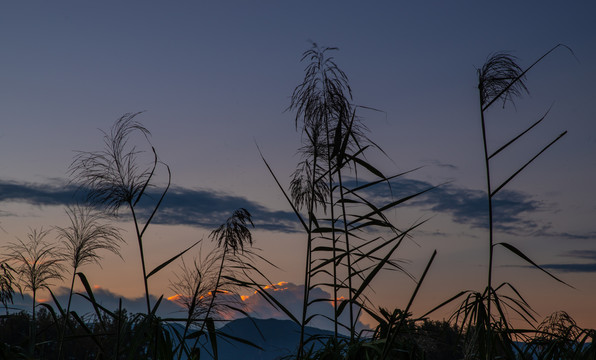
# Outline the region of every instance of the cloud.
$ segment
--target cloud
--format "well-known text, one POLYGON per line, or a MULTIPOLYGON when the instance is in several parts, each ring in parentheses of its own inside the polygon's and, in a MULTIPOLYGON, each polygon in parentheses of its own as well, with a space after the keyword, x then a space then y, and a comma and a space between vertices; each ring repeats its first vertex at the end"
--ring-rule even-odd
MULTIPOLYGON (((218 294, 218 300, 232 306, 240 308, 252 317, 266 319, 290 319, 285 313, 275 308, 261 295, 260 290, 244 296, 236 294, 218 294)), ((304 286, 286 282, 281 282, 274 285, 266 286, 264 290, 272 295, 299 320, 301 320, 304 286)), ((93 287, 93 295, 98 304, 111 311, 119 309, 119 302, 122 301, 122 307, 130 313, 146 313, 146 301, 144 297, 132 298, 123 297, 97 285, 93 287)), ((333 323, 326 318, 333 318, 333 307, 330 294, 319 288, 314 288, 310 294, 311 299, 322 299, 310 306, 307 316, 318 314, 310 321, 309 326, 333 331, 333 323)), ((176 300, 176 296, 164 297, 157 311, 157 315, 166 318, 179 317, 183 319, 186 315, 186 311, 176 300)), ((72 300, 71 311, 75 311, 80 315, 95 314, 90 301, 80 295, 74 294, 72 300)), ((28 294, 20 295, 15 293, 13 305, 9 305, 10 311, 31 311, 32 299, 28 294)), ((52 290, 62 308, 67 308, 69 288, 59 287, 52 290)), ((223 319, 230 320, 244 317, 243 313, 230 311, 222 315, 223 319)), ((46 303, 57 308, 49 294, 37 297, 37 303, 46 303)), ((340 323, 349 324, 349 315, 346 308, 340 317, 340 323)), ((152 305, 156 305, 158 298, 152 295, 150 300, 152 305)), ((368 328, 358 320, 357 330, 368 328)), ((80 294, 86 295, 85 291, 80 294)))
MULTIPOLYGON (((199 226, 204 227, 216 227, 225 221, 236 208, 244 207, 251 213, 256 226, 261 229, 292 232, 297 230, 297 223, 295 214, 285 211, 273 211, 255 202, 242 197, 209 190, 197 190, 178 187, 171 187, 153 221, 158 224, 199 226)), ((85 191, 73 185, 68 185, 54 181, 54 184, 37 184, 0 181, 0 202, 22 202, 38 206, 63 206, 83 201, 85 191)), ((153 189, 147 192, 149 200, 139 203, 139 215, 146 217, 150 216, 154 205, 161 195, 157 190, 153 189)), ((8 213, 0 213, 0 216, 11 215, 8 213)), ((127 216, 125 212, 120 215, 127 216)))
POLYGON ((562 256, 575 258, 591 260, 596 262, 596 250, 572 250, 564 252, 560 255, 562 256))
POLYGON ((0 201, 9 202, 23 202, 35 205, 53 205, 55 206, 71 204, 77 201, 76 194, 76 187, 71 185, 63 185, 59 186, 55 185, 43 184, 19 183, 6 181, 0 181, 0 201))
MULTIPOLYGON (((133 298, 129 298, 121 296, 99 286, 93 286, 93 295, 98 304, 110 311, 114 311, 118 309, 120 300, 122 301, 122 307, 130 313, 147 313, 146 302, 145 297, 133 298)), ((71 311, 75 311, 80 315, 89 314, 93 314, 94 310, 89 300, 80 295, 88 295, 83 291, 72 295, 71 311)), ((28 294, 19 295, 18 293, 14 295, 14 304, 8 307, 15 311, 31 311, 32 301, 32 297, 28 294)), ((162 301, 157 314, 164 317, 170 317, 180 313, 181 309, 176 303, 172 302, 162 301)), ((69 289, 65 287, 59 287, 52 290, 61 307, 67 309, 69 289)), ((41 296, 38 295, 36 299, 38 303, 44 303, 49 304, 56 309, 54 302, 49 294, 41 296)), ((158 300, 155 296, 150 296, 150 301, 153 306, 158 300)))
MULTIPOLYGON (((245 208, 250 212, 257 227, 261 229, 291 232, 297 231, 297 220, 295 214, 285 211, 272 211, 261 205, 246 198, 208 190, 196 190, 178 187, 174 187, 169 190, 155 218, 155 223, 166 224, 181 224, 205 227, 216 227, 223 223, 231 214, 235 210, 241 207, 245 208)), ((145 205, 144 212, 146 217, 154 209, 148 204, 140 204, 145 205)), ((148 192, 149 198, 159 199, 160 193, 154 192, 148 192)))
MULTIPOLYGON (((314 288, 310 293, 310 300, 319 299, 310 305, 307 317, 316 314, 312 319, 308 325, 327 330, 334 330, 333 322, 329 320, 334 318, 334 310, 332 300, 332 296, 327 292, 320 288, 314 288)), ((263 289, 273 296, 296 318, 300 321, 302 314, 302 310, 304 291, 304 286, 286 282, 281 282, 272 286, 269 286, 263 289)), ((290 319, 287 315, 281 311, 273 308, 261 293, 255 292, 243 300, 249 314, 254 317, 262 318, 290 319)), ((349 324, 349 312, 347 306, 339 318, 340 323, 345 324, 349 324)), ((358 320, 357 327, 358 331, 367 327, 358 320)), ((356 314, 359 309, 354 309, 356 314)))
MULTIPOLYGON (((302 311, 304 291, 304 286, 286 282, 279 283, 266 286, 262 290, 258 290, 242 295, 230 293, 217 294, 216 302, 226 304, 231 307, 238 308, 253 318, 289 320, 290 318, 284 311, 272 305, 262 293, 267 292, 296 318, 300 321, 302 316, 302 311)), ((307 317, 315 315, 308 325, 333 332, 334 328, 332 320, 334 312, 331 295, 320 288, 314 288, 310 294, 310 300, 319 299, 309 306, 307 317)), ((226 311, 224 314, 220 313, 218 317, 229 320, 245 317, 242 313, 234 311, 226 311)), ((339 320, 342 324, 349 324, 349 314, 347 308, 342 313, 339 320)), ((358 320, 357 325, 357 331, 368 328, 358 320)), ((171 296, 166 300, 177 304, 177 296, 171 296)))
POLYGON ((434 166, 449 170, 457 170, 460 169, 456 166, 452 164, 446 163, 444 163, 439 160, 435 159, 424 159, 426 160, 421 160, 425 163, 427 163, 433 166, 434 166))
MULTIPOLYGON (((488 228, 488 204, 485 191, 462 188, 448 183, 435 187, 430 182, 412 179, 400 178, 391 181, 389 186, 385 183, 381 183, 366 189, 367 195, 373 199, 379 204, 387 203, 431 189, 432 190, 408 200, 400 206, 409 206, 418 207, 430 212, 448 214, 452 217, 454 222, 476 228, 488 228)), ((547 205, 540 201, 536 200, 530 195, 521 191, 501 190, 493 199, 493 216, 495 229, 501 232, 516 235, 539 237, 557 237, 569 239, 588 239, 596 237, 596 233, 584 234, 576 234, 564 232, 552 232, 550 224, 529 218, 528 214, 538 211, 547 210, 547 205)), ((357 186, 363 184, 352 180, 347 182, 347 186, 357 186)))
MULTIPOLYGON (((175 186, 170 189, 153 221, 157 224, 197 226, 211 228, 218 226, 226 220, 235 209, 245 207, 252 215, 257 228, 267 230, 289 232, 300 231, 295 214, 289 211, 274 211, 243 197, 205 189, 191 189, 175 186)), ((486 193, 481 190, 468 189, 449 184, 443 184, 433 189, 434 185, 428 182, 414 179, 399 178, 392 180, 390 189, 386 183, 380 183, 365 190, 369 199, 377 204, 383 204, 430 189, 432 190, 409 200, 402 205, 416 207, 434 213, 450 214, 454 222, 476 228, 487 228, 488 222, 486 193)), ((550 224, 529 218, 528 214, 549 209, 545 203, 534 199, 531 195, 520 191, 503 190, 493 199, 494 211, 494 225, 496 230, 508 234, 538 237, 555 237, 567 239, 596 239, 596 232, 581 234, 565 232, 553 232, 550 224)), ((0 181, 0 201, 23 202, 40 206, 61 206, 83 201, 84 191, 73 185, 65 185, 64 181, 53 180, 52 184, 37 184, 0 181)), ((161 195, 157 189, 147 191, 148 199, 139 204, 139 214, 146 218, 150 215, 154 205, 161 195)), ((363 184, 354 180, 346 181, 346 186, 355 187, 363 184)), ((0 212, 0 216, 15 216, 11 213, 0 212)), ((123 211, 121 215, 126 218, 127 213, 123 211)))
POLYGON ((540 266, 548 270, 553 270, 562 272, 577 273, 596 273, 596 263, 581 263, 577 264, 571 263, 564 263, 560 264, 545 264, 540 266))
MULTIPOLYGON (((540 265, 543 269, 569 273, 596 273, 596 250, 571 250, 560 254, 559 256, 583 260, 587 260, 590 262, 579 263, 563 262, 559 263, 543 264, 540 265)), ((533 268, 533 266, 527 265, 517 266, 515 267, 533 268)))

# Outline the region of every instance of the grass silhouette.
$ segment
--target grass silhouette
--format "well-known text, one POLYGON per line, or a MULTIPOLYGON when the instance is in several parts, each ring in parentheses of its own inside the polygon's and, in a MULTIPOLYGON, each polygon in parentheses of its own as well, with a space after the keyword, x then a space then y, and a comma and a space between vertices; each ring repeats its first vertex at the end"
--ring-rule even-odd
POLYGON ((433 251, 406 304, 396 304, 394 309, 378 308, 369 297, 375 279, 388 270, 412 277, 395 258, 414 231, 425 223, 425 219, 405 227, 396 225, 387 212, 425 195, 432 196, 433 186, 398 198, 393 192, 394 180, 411 172, 386 175, 367 157, 372 151, 386 155, 369 137, 364 118, 360 114, 373 109, 354 103, 348 78, 331 55, 337 48, 321 48, 315 44, 301 56, 306 65, 304 78, 294 90, 288 110, 295 113, 295 128, 302 136, 299 161, 286 189, 259 148, 263 161, 297 219, 306 250, 301 314, 293 314, 276 296, 262 266, 275 266, 255 250, 251 231, 257 221, 245 207, 233 211, 230 217, 208 235, 218 246, 205 257, 194 255, 192 262, 183 258, 200 240, 149 269, 146 264, 145 236, 171 186, 170 168, 160 160, 150 141, 150 132, 137 118, 141 113, 125 113, 104 135, 104 150, 78 152, 69 170, 73 180, 86 195, 87 204, 66 209, 71 225, 56 228, 63 250, 47 240, 49 230, 31 230, 27 240, 8 244, 0 266, 0 300, 7 309, 17 290, 33 292, 32 314, 10 314, 0 317, 0 358, 72 358, 76 356, 100 359, 219 359, 218 338, 263 349, 249 340, 223 332, 216 324, 229 312, 250 318, 248 311, 228 296, 250 290, 288 317, 299 330, 293 359, 594 359, 596 351, 592 345, 596 331, 580 328, 566 312, 557 312, 536 325, 535 313, 512 282, 493 283, 495 248, 506 250, 557 281, 565 284, 512 244, 494 240, 493 197, 566 133, 556 136, 503 182, 495 186, 491 161, 543 121, 546 114, 495 151, 489 152, 487 125, 494 104, 510 105, 528 90, 525 75, 556 49, 570 49, 558 44, 524 70, 512 55, 502 52, 492 54, 478 71, 478 89, 485 169, 488 222, 488 274, 484 291, 460 291, 421 316, 412 314, 412 307, 438 253, 433 251), (130 213, 139 250, 146 309, 144 313, 128 314, 120 302, 118 309, 108 309, 100 304, 81 266, 91 263, 101 264, 101 252, 118 253, 123 238, 109 220, 123 209, 130 213), (164 296, 150 301, 149 279, 173 263, 180 263, 170 287, 185 310, 182 316, 166 318, 157 316, 164 296), (65 260, 73 268, 67 307, 62 307, 50 287, 66 275, 65 260), (77 278, 85 290, 81 295, 94 311, 85 316, 70 309, 73 290, 77 278), (305 331, 314 318, 323 318, 333 326, 333 336, 310 335, 305 331), (461 302, 449 321, 433 322, 427 319, 434 311, 454 302, 461 302), (24 323, 29 329, 29 336, 20 343, 9 342, 8 333, 24 323), (38 313, 35 293, 43 287, 49 289, 55 305, 42 304, 38 313), (168 179, 157 199, 149 199, 147 192, 160 174, 168 179), (358 317, 364 312, 379 324, 370 332, 357 329, 358 317), (331 301, 333 316, 314 313, 315 304, 331 301), (527 321, 527 328, 515 327, 508 318, 511 311, 527 321), (140 202, 152 204, 147 217, 141 220, 140 202), (315 288, 332 293, 332 299, 315 297, 315 288), (390 195, 384 198, 371 196, 378 189, 390 195), (36 331, 41 328, 44 338, 38 341, 36 331))

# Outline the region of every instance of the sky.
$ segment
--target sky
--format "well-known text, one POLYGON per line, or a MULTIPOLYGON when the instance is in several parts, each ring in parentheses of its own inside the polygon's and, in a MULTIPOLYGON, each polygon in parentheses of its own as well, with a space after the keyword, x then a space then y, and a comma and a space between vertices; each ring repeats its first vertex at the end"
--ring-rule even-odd
MULTIPOLYGON (((484 167, 476 72, 492 52, 509 51, 524 69, 559 42, 574 50, 557 49, 527 74, 529 93, 506 108, 496 106, 487 113, 488 145, 494 150, 538 119, 552 106, 546 120, 494 163, 495 183, 504 180, 565 129, 568 133, 510 183, 498 198, 496 240, 509 242, 574 288, 560 284, 503 249, 495 251, 495 282, 511 281, 542 318, 557 310, 566 310, 581 326, 595 328, 596 270, 596 157, 596 90, 596 26, 593 20, 596 7, 592 2, 444 2, 415 3, 398 1, 361 2, 185 1, 130 1, 124 2, 30 1, 0 3, 0 227, 0 246, 24 238, 31 228, 68 226, 64 207, 74 200, 69 168, 78 151, 102 150, 103 135, 122 114, 144 111, 136 117, 151 133, 150 141, 172 172, 172 188, 146 238, 147 267, 152 268, 201 238, 203 248, 213 247, 207 235, 238 207, 247 207, 255 219, 255 247, 282 270, 263 266, 272 283, 287 282, 293 287, 302 287, 306 236, 297 231, 296 219, 259 155, 259 149, 285 187, 299 159, 300 136, 289 108, 291 92, 302 80, 306 64, 300 62, 301 54, 315 44, 339 48, 332 56, 349 77, 354 103, 382 111, 359 110, 372 138, 388 156, 370 155, 371 162, 388 175, 421 168, 395 181, 393 189, 404 195, 438 184, 438 188, 388 214, 402 228, 427 219, 397 253, 406 270, 418 279, 435 248, 438 254, 412 308, 418 316, 462 290, 481 290, 485 287, 488 256, 484 167)), ((83 269, 92 283, 114 295, 134 299, 143 295, 138 253, 131 220, 124 215, 118 222, 127 241, 120 258, 106 253, 101 267, 92 264, 83 269)), ((370 296, 376 306, 404 308, 416 284, 407 275, 391 272, 376 278, 370 296)), ((175 264, 150 280, 152 295, 174 296, 169 284, 177 268, 175 264)), ((156 178, 157 189, 167 182, 162 168, 156 178)), ((389 194, 371 191, 370 195, 382 202, 389 194)), ((433 315, 436 319, 446 318, 453 307, 433 315)))

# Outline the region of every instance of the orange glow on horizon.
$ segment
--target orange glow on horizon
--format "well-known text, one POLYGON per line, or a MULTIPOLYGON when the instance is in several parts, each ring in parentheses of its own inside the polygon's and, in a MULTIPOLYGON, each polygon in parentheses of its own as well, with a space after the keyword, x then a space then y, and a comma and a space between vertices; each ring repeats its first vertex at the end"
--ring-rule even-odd
MULTIPOLYGON (((335 299, 336 300, 338 304, 342 302, 344 300, 348 300, 343 296, 341 296, 335 299)), ((334 304, 334 299, 330 299, 329 302, 332 304, 334 304)))
MULTIPOLYGON (((166 300, 172 301, 176 301, 182 298, 184 296, 181 294, 176 294, 166 298, 168 299, 166 300)), ((208 295, 202 295, 197 299, 201 300, 205 298, 205 296, 212 296, 212 292, 210 291, 206 294, 208 295)), ((230 294, 230 292, 225 290, 217 290, 217 293, 228 294, 230 294)))
MULTIPOLYGON (((281 291, 286 290, 288 289, 287 285, 286 287, 282 287, 288 284, 289 283, 285 281, 281 281, 276 284, 273 284, 267 285, 263 287, 263 290, 273 289, 273 291, 281 291)), ((258 292, 257 290, 253 293, 255 294, 258 292)))
POLYGON ((183 296, 180 294, 175 294, 175 295, 168 297, 167 300, 171 301, 175 301, 181 298, 183 296))
POLYGON ((50 299, 42 298, 40 298, 35 300, 39 303, 46 303, 50 301, 50 299))

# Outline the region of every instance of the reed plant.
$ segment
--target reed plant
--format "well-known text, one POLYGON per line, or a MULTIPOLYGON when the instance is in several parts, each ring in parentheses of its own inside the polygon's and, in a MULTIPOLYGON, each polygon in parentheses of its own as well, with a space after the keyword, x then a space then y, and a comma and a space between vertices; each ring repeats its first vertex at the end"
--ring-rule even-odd
POLYGON ((214 273, 217 266, 217 257, 214 252, 210 252, 208 256, 204 258, 199 257, 194 259, 192 265, 187 265, 183 258, 178 272, 175 273, 175 280, 172 281, 170 288, 174 291, 175 301, 183 307, 186 311, 186 317, 184 323, 184 330, 181 334, 174 330, 179 343, 174 350, 178 352, 178 359, 182 359, 184 355, 190 359, 197 352, 187 346, 187 338, 191 330, 191 326, 202 319, 206 319, 210 291, 216 287, 213 281, 215 277, 214 273))
POLYGON ((150 131, 135 119, 138 113, 126 113, 116 121, 109 132, 104 132, 104 150, 91 152, 79 151, 69 170, 74 182, 79 184, 81 190, 85 192, 88 203, 94 206, 101 208, 109 214, 117 215, 122 206, 127 207, 133 220, 140 256, 146 300, 147 314, 152 312, 148 282, 149 278, 177 259, 196 245, 198 241, 160 264, 151 271, 147 271, 144 250, 144 235, 157 213, 171 185, 171 172, 169 166, 159 160, 156 150, 149 141, 150 131), (139 203, 143 200, 151 202, 147 193, 147 189, 152 186, 157 169, 160 165, 164 167, 167 173, 167 182, 158 199, 154 203, 145 220, 140 219, 139 203), (149 165, 144 166, 141 158, 145 152, 138 150, 136 146, 130 144, 130 139, 134 133, 144 138, 151 148, 152 160, 149 165))
POLYGON ((32 357, 34 355, 36 340, 36 307, 37 295, 40 290, 49 288, 52 283, 63 279, 63 275, 64 268, 62 255, 57 248, 46 240, 50 230, 41 229, 31 229, 25 241, 19 239, 6 245, 6 261, 11 264, 15 271, 16 276, 20 289, 24 291, 31 291, 32 295, 32 316, 30 324, 29 352, 32 357))
POLYGON ((513 284, 506 281, 496 286, 493 284, 495 256, 495 248, 503 248, 534 268, 543 272, 560 283, 571 286, 543 268, 511 243, 495 241, 495 200, 500 191, 549 148, 563 137, 567 132, 563 131, 546 145, 502 182, 495 186, 494 181, 495 176, 490 165, 506 150, 542 122, 546 118, 547 112, 523 131, 519 133, 493 151, 489 150, 489 141, 487 127, 487 118, 494 105, 500 102, 503 107, 514 102, 525 93, 529 93, 526 83, 526 75, 532 68, 557 49, 562 48, 572 51, 567 46, 560 44, 549 50, 524 70, 517 62, 515 57, 505 52, 492 53, 481 68, 477 70, 479 102, 485 170, 488 223, 488 251, 487 282, 484 291, 462 291, 431 310, 425 316, 453 301, 464 298, 459 307, 452 315, 451 320, 458 324, 464 336, 466 359, 492 359, 500 356, 514 358, 514 336, 523 336, 524 332, 512 325, 507 314, 512 311, 527 323, 532 328, 536 318, 532 308, 513 284))
POLYGON ((17 286, 14 274, 14 270, 8 263, 0 263, 0 302, 5 307, 6 316, 8 316, 8 304, 13 303, 15 291, 17 286))
POLYGON ((104 150, 78 153, 69 169, 74 181, 86 195, 90 206, 74 206, 67 209, 71 226, 56 229, 66 248, 66 255, 44 240, 50 231, 32 229, 27 240, 8 244, 6 260, 0 263, 0 299, 6 308, 16 290, 33 292, 28 355, 0 341, 0 357, 34 357, 36 342, 36 292, 63 278, 65 259, 73 269, 67 307, 63 308, 50 290, 58 311, 44 303, 44 323, 52 319, 56 337, 43 342, 49 353, 56 342, 58 358, 71 353, 62 346, 68 328, 73 338, 86 340, 85 357, 101 359, 196 359, 208 357, 218 359, 218 337, 258 347, 247 340, 221 332, 216 325, 231 313, 249 316, 242 303, 229 300, 242 289, 253 291, 301 327, 294 358, 301 359, 554 359, 594 359, 594 330, 582 329, 565 313, 555 313, 534 329, 535 313, 514 285, 508 282, 494 286, 494 249, 503 248, 562 283, 511 243, 495 242, 494 196, 567 132, 562 132, 498 186, 494 186, 491 163, 501 153, 544 120, 544 116, 495 151, 489 152, 487 122, 494 103, 509 104, 528 91, 525 80, 526 73, 561 45, 555 46, 524 71, 510 53, 493 53, 477 73, 487 192, 489 257, 486 289, 482 291, 462 291, 421 316, 412 315, 412 306, 436 256, 434 250, 405 307, 391 310, 376 307, 368 297, 374 282, 383 271, 392 270, 413 278, 396 259, 402 245, 424 221, 402 228, 395 225, 387 212, 433 189, 433 187, 400 197, 393 196, 394 180, 410 171, 387 176, 366 158, 372 150, 385 154, 369 137, 360 113, 371 108, 354 104, 348 77, 330 55, 337 48, 320 48, 315 44, 301 56, 307 64, 303 81, 294 89, 288 110, 295 112, 295 127, 301 134, 300 159, 287 191, 261 153, 263 161, 298 220, 305 237, 304 297, 300 316, 293 314, 267 289, 272 285, 259 267, 270 263, 253 248, 253 219, 248 209, 240 208, 208 236, 217 245, 204 259, 200 255, 188 264, 181 258, 201 240, 150 269, 146 269, 145 236, 171 185, 170 167, 160 161, 149 139, 150 131, 137 121, 138 112, 122 115, 104 135, 104 150), (117 215, 123 207, 131 214, 139 250, 145 296, 146 313, 127 314, 120 301, 118 309, 106 309, 97 299, 81 266, 101 262, 101 251, 117 253, 123 240, 117 228, 106 223, 109 215, 117 215), (148 279, 178 259, 182 262, 170 287, 185 311, 182 317, 163 318, 157 315, 164 295, 151 304, 148 279), (333 336, 308 336, 304 330, 316 316, 323 316, 334 325, 333 336), (84 289, 79 295, 89 302, 94 311, 86 316, 70 310, 74 285, 77 277, 84 289), (457 300, 463 301, 448 322, 431 322, 426 318, 433 311, 457 300), (155 200, 148 197, 148 189, 154 185, 157 173, 165 170, 168 182, 155 200), (364 312, 379 323, 371 335, 357 329, 358 317, 364 312), (332 300, 333 316, 312 313, 313 304, 332 300), (508 318, 512 311, 532 325, 530 330, 513 327, 508 318), (328 289, 333 299, 313 297, 314 288, 328 289), (132 140, 139 136, 151 150, 141 152, 132 140), (526 340, 524 344, 514 342, 514 335, 526 340))
POLYGON ((151 312, 150 296, 148 282, 151 273, 147 272, 143 242, 143 236, 162 202, 170 186, 171 178, 169 167, 158 160, 157 153, 152 145, 153 158, 152 165, 142 167, 140 159, 141 153, 134 145, 129 144, 130 137, 135 133, 141 134, 149 143, 150 132, 139 122, 134 118, 141 113, 129 113, 124 115, 116 121, 109 132, 104 132, 104 150, 92 152, 80 151, 71 165, 70 172, 74 179, 86 193, 87 201, 92 205, 104 208, 108 213, 117 214, 122 205, 128 207, 134 223, 140 256, 145 294, 147 314, 151 312), (168 181, 166 187, 150 215, 144 222, 138 218, 138 212, 137 207, 141 199, 146 195, 146 191, 154 177, 156 169, 159 164, 163 164, 168 172, 168 181))
POLYGON ((92 263, 101 266, 101 255, 98 251, 106 251, 120 256, 120 244, 125 241, 121 236, 118 228, 108 223, 105 223, 106 218, 103 214, 88 206, 78 205, 67 207, 66 212, 70 221, 70 226, 66 227, 57 227, 58 237, 62 242, 65 249, 64 256, 72 269, 72 274, 67 306, 61 331, 58 353, 58 359, 61 359, 63 341, 66 328, 66 324, 69 320, 72 296, 77 273, 81 266, 92 263))
MULTIPOLYGON (((104 149, 99 151, 79 151, 69 169, 73 182, 79 184, 79 189, 85 193, 87 202, 92 206, 102 209, 106 214, 117 215, 122 207, 127 208, 132 218, 140 256, 145 294, 146 312, 145 316, 140 318, 136 328, 145 336, 145 340, 138 340, 139 344, 148 341, 151 349, 147 348, 146 356, 156 356, 162 349, 161 343, 170 343, 169 334, 164 328, 164 323, 155 315, 163 298, 162 294, 154 305, 150 302, 149 279, 198 244, 200 240, 161 263, 149 272, 146 266, 146 258, 144 250, 144 236, 157 213, 170 187, 171 181, 171 174, 169 166, 159 160, 157 152, 150 142, 150 131, 135 118, 141 113, 126 113, 116 121, 108 132, 103 132, 104 142, 104 149), (164 167, 167 174, 167 182, 157 200, 152 200, 146 192, 153 185, 158 167, 164 167), (132 139, 135 135, 145 140, 151 150, 151 155, 146 151, 138 150, 132 139), (148 212, 139 207, 153 203, 148 212), (161 342, 149 341, 151 338, 163 340, 161 342), (152 159, 145 165, 146 159, 152 159), (146 214, 143 220, 142 214, 146 214)), ((92 296, 92 289, 87 289, 88 299, 93 303, 97 317, 102 315, 92 296)), ((114 319, 114 313, 107 312, 114 319)), ((83 281, 84 275, 80 274, 81 281, 83 281)))
POLYGON ((306 254, 303 308, 300 320, 293 318, 301 327, 297 358, 306 358, 308 341, 303 330, 313 318, 322 314, 308 314, 308 309, 314 304, 328 299, 311 298, 310 293, 315 287, 328 288, 333 296, 334 316, 327 319, 334 324, 334 341, 337 341, 340 327, 349 334, 350 344, 360 337, 356 329, 357 320, 362 310, 373 314, 377 312, 367 298, 367 294, 375 277, 385 268, 405 272, 394 256, 400 245, 421 222, 406 229, 399 229, 386 217, 386 212, 407 201, 432 189, 428 189, 397 199, 392 198, 383 204, 377 205, 367 199, 369 192, 379 190, 384 184, 391 194, 391 180, 406 173, 386 176, 366 159, 366 152, 373 149, 382 150, 365 136, 366 129, 356 111, 367 107, 353 105, 347 76, 328 54, 337 48, 320 48, 315 44, 303 54, 302 61, 308 61, 303 82, 295 88, 289 110, 296 111, 295 124, 302 134, 303 144, 299 151, 302 157, 290 183, 290 190, 286 191, 262 154, 263 160, 297 217, 306 235, 306 254), (346 311, 349 324, 341 323, 340 317, 346 311))

